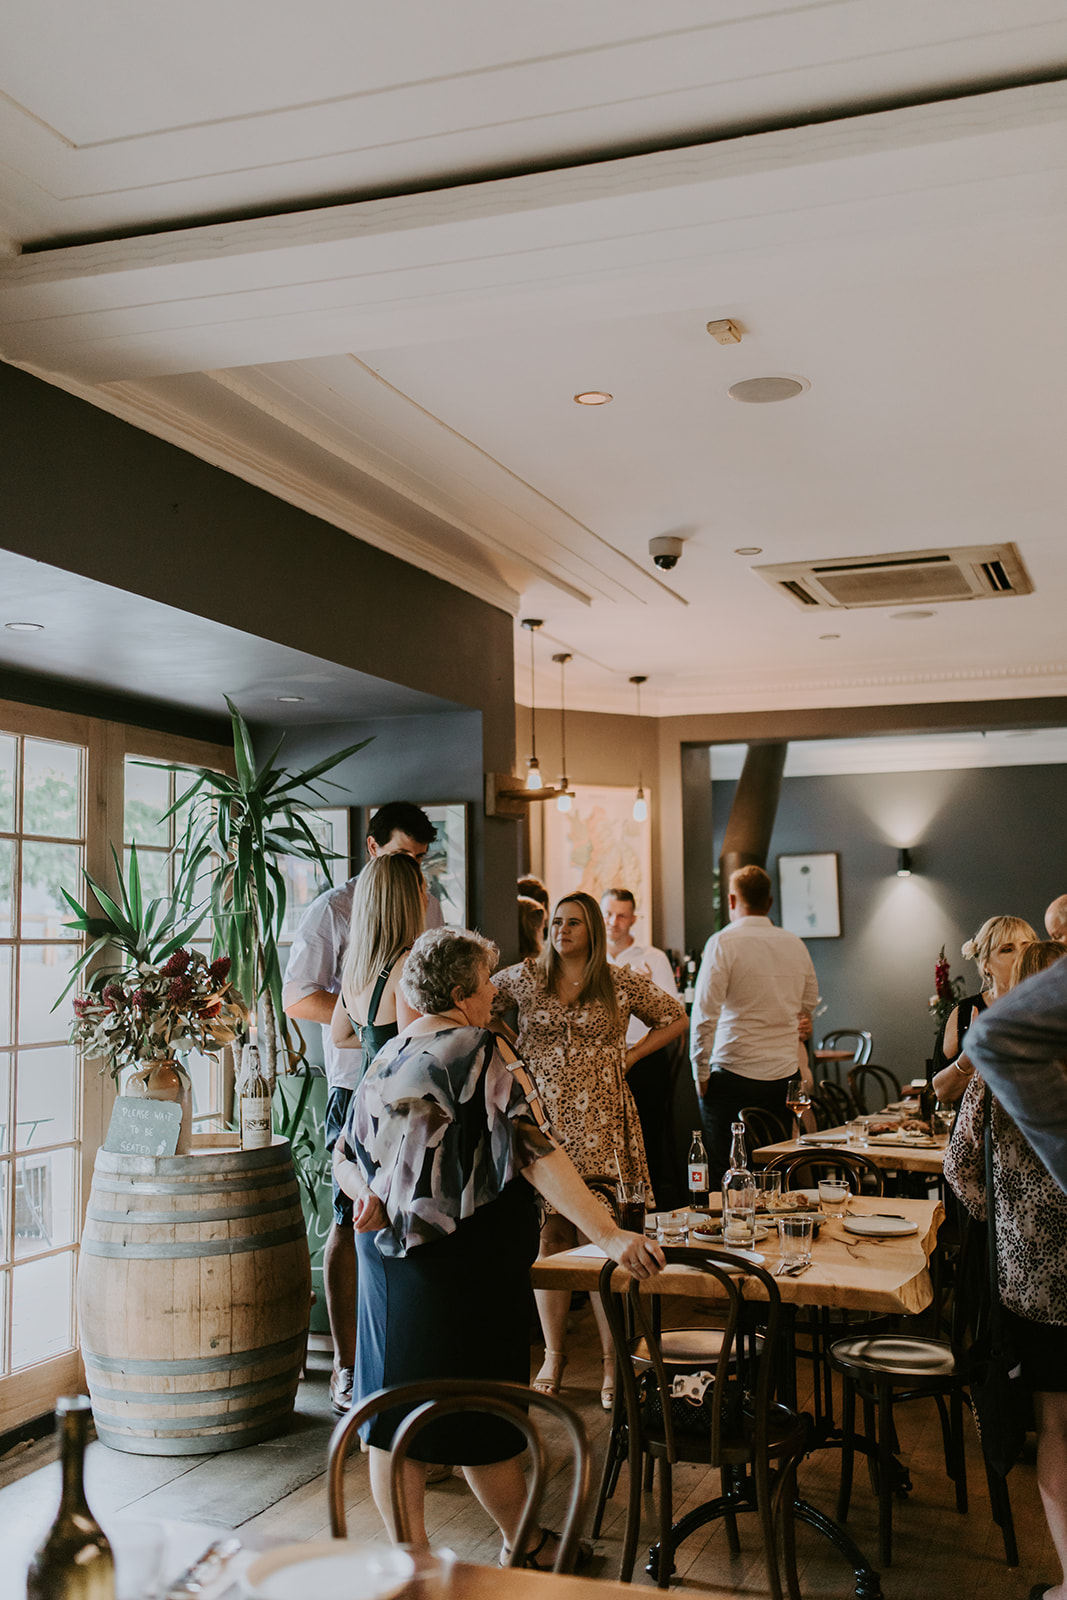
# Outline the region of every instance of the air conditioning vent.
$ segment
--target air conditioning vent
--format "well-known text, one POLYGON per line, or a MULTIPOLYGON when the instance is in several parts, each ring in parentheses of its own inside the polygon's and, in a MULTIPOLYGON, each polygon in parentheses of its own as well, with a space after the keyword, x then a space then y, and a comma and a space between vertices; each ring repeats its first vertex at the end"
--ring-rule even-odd
POLYGON ((1014 543, 995 547, 959 547, 753 567, 758 575, 803 608, 841 609, 901 606, 1011 596, 1032 593, 1033 586, 1014 543))

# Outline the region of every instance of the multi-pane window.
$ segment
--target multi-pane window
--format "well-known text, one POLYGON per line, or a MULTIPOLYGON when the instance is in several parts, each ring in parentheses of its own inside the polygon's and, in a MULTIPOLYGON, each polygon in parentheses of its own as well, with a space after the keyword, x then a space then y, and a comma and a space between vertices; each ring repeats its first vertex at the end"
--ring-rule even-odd
MULTIPOLYGON (((174 889, 179 860, 176 849, 183 839, 187 821, 187 807, 167 816, 174 801, 189 789, 192 779, 182 773, 169 772, 159 765, 147 763, 143 757, 128 755, 124 763, 124 866, 128 876, 131 844, 136 844, 138 866, 145 900, 169 896, 174 889)), ((199 1130, 223 1126, 223 1101, 225 1086, 221 1058, 191 1053, 183 1061, 192 1078, 195 1122, 199 1130)), ((210 957, 211 945, 210 919, 205 919, 195 940, 189 942, 210 957)))
POLYGON ((75 1050, 67 1043, 68 1007, 53 1008, 68 980, 70 964, 79 947, 76 937, 63 924, 71 918, 60 891, 80 892, 85 854, 85 748, 78 744, 0 732, 0 1375, 12 1374, 74 1347, 74 1251, 81 1217, 80 1152, 81 1076, 75 1050))

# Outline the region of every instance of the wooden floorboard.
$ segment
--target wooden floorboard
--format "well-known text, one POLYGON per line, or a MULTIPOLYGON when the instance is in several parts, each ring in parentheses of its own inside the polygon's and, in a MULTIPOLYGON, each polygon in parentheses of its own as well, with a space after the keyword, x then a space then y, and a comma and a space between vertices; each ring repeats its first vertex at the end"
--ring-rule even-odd
MULTIPOLYGON (((128 1456, 95 1442, 89 1449, 87 1482, 90 1501, 104 1525, 118 1511, 263 1531, 297 1541, 329 1535, 324 1466, 333 1419, 326 1390, 327 1366, 321 1358, 301 1387, 294 1429, 283 1438, 239 1451, 189 1458, 128 1456)), ((894 1563, 881 1575, 885 1600, 1021 1600, 1034 1582, 1058 1575, 1038 1497, 1032 1460, 1020 1463, 1008 1478, 1022 1563, 1014 1572, 1005 1566, 1000 1532, 992 1522, 977 1440, 968 1421, 968 1514, 955 1511, 954 1489, 945 1476, 940 1433, 933 1404, 918 1402, 898 1410, 901 1453, 911 1473, 913 1492, 894 1506, 894 1563)), ((59 1492, 54 1443, 41 1440, 0 1465, 0 1526, 5 1559, 0 1565, 0 1600, 23 1600, 25 1563, 53 1515, 59 1492)), ((743 1600, 768 1594, 755 1518, 739 1518, 742 1554, 731 1557, 721 1523, 698 1531, 678 1551, 672 1587, 715 1600, 743 1600)), ((432 1542, 449 1545, 461 1559, 493 1563, 499 1555, 499 1536, 458 1475, 427 1491, 427 1520, 432 1542)), ((595 1483, 606 1442, 608 1419, 599 1406, 600 1362, 591 1315, 584 1311, 577 1319, 563 1394, 580 1410, 596 1446, 595 1483)), ((798 1529, 798 1561, 804 1600, 847 1600, 853 1593, 851 1570, 823 1539, 801 1525, 798 1529)), ((350 1538, 385 1539, 370 1492, 366 1457, 355 1451, 347 1464, 345 1494, 350 1538)), ((800 1494, 828 1514, 835 1509, 840 1453, 833 1449, 816 1452, 800 1466, 800 1494)), ((625 1470, 608 1509, 589 1575, 616 1578, 621 1554, 626 1487, 625 1470)), ((873 1560, 877 1547, 877 1510, 863 1462, 858 1460, 848 1532, 873 1560)), ((686 1464, 675 1469, 675 1517, 718 1494, 718 1473, 686 1464)), ((551 1472, 544 1520, 558 1526, 569 1488, 562 1467, 562 1432, 549 1437, 551 1472)), ((650 1587, 644 1565, 657 1522, 652 1497, 645 1495, 634 1585, 650 1587)), ((692 1318, 694 1305, 678 1303, 667 1310, 692 1318)), ((808 1364, 801 1363, 800 1382, 810 1384, 808 1364)))

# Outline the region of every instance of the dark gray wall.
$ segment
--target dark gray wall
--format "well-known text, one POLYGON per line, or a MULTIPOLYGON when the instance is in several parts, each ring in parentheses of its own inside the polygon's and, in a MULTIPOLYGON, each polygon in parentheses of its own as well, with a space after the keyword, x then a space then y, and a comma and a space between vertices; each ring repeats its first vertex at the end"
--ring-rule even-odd
MULTIPOLYGON (((329 790, 332 804, 373 807, 392 799, 406 799, 423 804, 463 801, 472 803, 468 809, 471 874, 468 922, 500 942, 503 962, 518 958, 514 908, 515 861, 511 860, 501 885, 486 884, 484 840, 488 819, 483 815, 482 718, 476 711, 325 724, 306 729, 278 728, 257 730, 257 752, 262 758, 285 733, 280 759, 295 767, 308 767, 332 752, 369 737, 372 742, 326 776, 339 787, 329 790), (506 903, 505 914, 490 931, 485 905, 498 887, 506 903)), ((352 838, 353 856, 359 862, 363 840, 352 838)))
MULTIPOLYGON (((55 566, 471 708, 460 739, 422 735, 414 766, 411 752, 417 740, 382 738, 399 763, 391 775, 381 771, 375 754, 376 800, 414 786, 426 797, 481 799, 481 770, 510 771, 514 754, 512 622, 505 613, 15 368, 0 364, 5 521, 0 540, 5 548, 55 566)), ((514 935, 515 824, 499 818, 479 822, 482 873, 478 898, 482 926, 510 948, 514 935)), ((63 686, 43 680, 33 699, 46 704, 63 686)), ((161 708, 160 726, 170 726, 174 716, 161 708)))
MULTIPOLYGON (((838 850, 843 931, 840 940, 808 940, 826 1010, 816 1018, 817 1037, 837 1027, 864 1026, 874 1034, 874 1059, 906 1079, 921 1074, 934 1037, 926 1003, 933 989, 933 965, 943 942, 955 973, 966 974, 969 992, 978 986, 975 967, 961 958, 960 945, 990 915, 1009 914, 1026 918, 1043 938, 1042 912, 1053 896, 1067 891, 1067 833, 1062 824, 1067 767, 1048 766, 784 779, 768 863, 777 892, 776 857, 781 853, 838 850), (896 850, 905 844, 913 851, 913 876, 896 878, 896 850)), ((736 784, 719 780, 710 786, 717 852, 736 784)), ((710 900, 703 907, 706 931, 712 931, 710 900)))

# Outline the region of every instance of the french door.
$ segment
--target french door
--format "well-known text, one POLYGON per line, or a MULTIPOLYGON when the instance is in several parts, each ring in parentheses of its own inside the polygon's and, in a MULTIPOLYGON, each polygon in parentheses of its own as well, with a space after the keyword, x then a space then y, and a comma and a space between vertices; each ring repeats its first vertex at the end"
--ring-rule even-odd
MULTIPOLYGON (((58 1003, 81 944, 63 924, 71 918, 61 890, 85 903, 84 869, 114 889, 110 842, 120 851, 130 837, 123 818, 147 832, 152 807, 127 800, 127 760, 133 756, 227 766, 227 750, 103 721, 0 701, 0 1433, 50 1409, 59 1394, 82 1388, 75 1308, 78 1246, 96 1150, 104 1137, 114 1090, 95 1062, 81 1060, 69 1042, 70 999, 58 1003)), ((157 793, 149 875, 166 889, 165 832, 157 793)), ((205 1061, 197 1072, 201 1115, 217 1111, 222 1089, 217 1072, 205 1061)))

